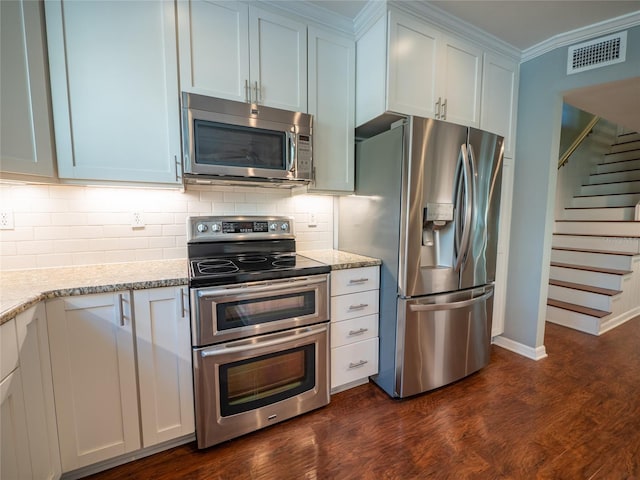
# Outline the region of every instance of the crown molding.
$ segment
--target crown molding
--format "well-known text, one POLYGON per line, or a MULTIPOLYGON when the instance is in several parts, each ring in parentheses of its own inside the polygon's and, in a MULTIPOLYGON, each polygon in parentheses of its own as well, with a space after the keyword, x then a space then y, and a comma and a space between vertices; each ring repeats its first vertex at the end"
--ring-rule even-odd
POLYGON ((552 37, 547 40, 527 49, 522 52, 521 62, 526 62, 551 51, 557 48, 568 46, 577 43, 640 25, 640 11, 638 11, 584 27, 560 34, 552 37))
POLYGON ((331 11, 304 0, 300 1, 264 0, 257 0, 257 4, 261 6, 267 6, 278 10, 282 13, 295 15, 311 22, 345 34, 352 38, 354 34, 354 21, 350 18, 331 11))
POLYGON ((390 6, 405 13, 417 16, 438 28, 478 44, 495 52, 509 57, 516 61, 520 61, 522 51, 468 22, 464 21, 457 17, 427 2, 421 2, 401 0, 388 0, 386 3, 390 6))
POLYGON ((381 17, 387 13, 387 2, 378 0, 369 0, 354 19, 354 31, 356 39, 358 39, 381 17))

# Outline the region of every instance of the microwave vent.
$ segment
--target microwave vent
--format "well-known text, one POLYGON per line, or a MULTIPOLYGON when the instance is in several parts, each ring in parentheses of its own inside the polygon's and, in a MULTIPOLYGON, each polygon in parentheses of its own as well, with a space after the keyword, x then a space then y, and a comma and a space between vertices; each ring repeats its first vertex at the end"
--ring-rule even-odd
POLYGON ((567 70, 567 74, 573 74, 618 63, 624 62, 626 58, 627 32, 626 31, 602 37, 569 47, 568 51, 567 70))

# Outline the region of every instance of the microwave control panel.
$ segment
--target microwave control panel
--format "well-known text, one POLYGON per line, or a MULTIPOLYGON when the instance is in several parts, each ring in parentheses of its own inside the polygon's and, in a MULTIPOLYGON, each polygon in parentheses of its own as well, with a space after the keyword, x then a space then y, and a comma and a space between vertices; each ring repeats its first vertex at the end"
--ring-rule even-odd
POLYGON ((312 144, 310 135, 299 134, 297 144, 297 167, 298 175, 305 178, 309 178, 311 176, 312 164, 312 144))

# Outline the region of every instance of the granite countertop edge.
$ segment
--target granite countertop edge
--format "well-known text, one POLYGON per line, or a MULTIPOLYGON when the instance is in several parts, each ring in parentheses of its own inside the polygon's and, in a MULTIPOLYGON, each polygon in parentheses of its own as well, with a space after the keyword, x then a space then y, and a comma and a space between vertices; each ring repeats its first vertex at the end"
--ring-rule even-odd
MULTIPOLYGON (((125 290, 135 290, 188 285, 187 259, 178 259, 90 266, 65 267, 44 269, 18 270, 0 272, 0 278, 2 285, 2 294, 0 298, 0 326, 42 301, 60 297, 114 292, 125 290), (56 279, 42 282, 41 276, 56 279), (103 273, 95 274, 96 267, 103 273), (72 281, 63 276, 72 276, 72 281)), ((298 254, 326 264, 335 270, 381 265, 381 260, 341 251, 340 250, 319 250, 299 251, 298 254)))

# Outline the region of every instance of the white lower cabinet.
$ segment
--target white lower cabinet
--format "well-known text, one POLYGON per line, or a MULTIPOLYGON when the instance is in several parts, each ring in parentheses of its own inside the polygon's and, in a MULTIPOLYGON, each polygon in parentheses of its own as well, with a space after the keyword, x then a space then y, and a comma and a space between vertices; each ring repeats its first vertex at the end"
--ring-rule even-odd
POLYGON ((47 302, 47 311, 53 380, 62 467, 63 472, 74 470, 193 432, 193 409, 191 383, 190 338, 185 289, 177 287, 56 298, 47 302))
POLYGON ((143 447, 147 447, 194 432, 194 412, 188 291, 186 287, 179 288, 167 287, 145 290, 134 291, 135 317, 142 433, 143 447))
POLYGON ((60 478, 61 470, 51 368, 45 304, 42 302, 15 317, 19 349, 19 361, 22 379, 31 465, 33 479, 44 480, 51 480, 60 478))
POLYGON ((44 304, 39 303, 0 326, 3 373, 0 386, 1 394, 1 473, 0 478, 25 480, 29 479, 50 480, 60 478, 61 472, 49 355, 46 319, 44 304))
POLYGON ((335 392, 366 382, 368 377, 378 372, 378 323, 379 301, 379 266, 374 266, 334 271, 331 274, 331 390, 335 392))
POLYGON ((62 469, 66 472, 136 450, 140 447, 140 436, 135 368, 133 327, 130 304, 131 295, 127 290, 121 292, 58 298, 47 302, 47 312, 52 370, 62 469))
POLYGON ((32 478, 32 474, 23 393, 21 373, 18 364, 18 352, 15 319, 12 319, 0 326, 0 370, 2 374, 0 378, 0 479, 25 479, 32 478))

